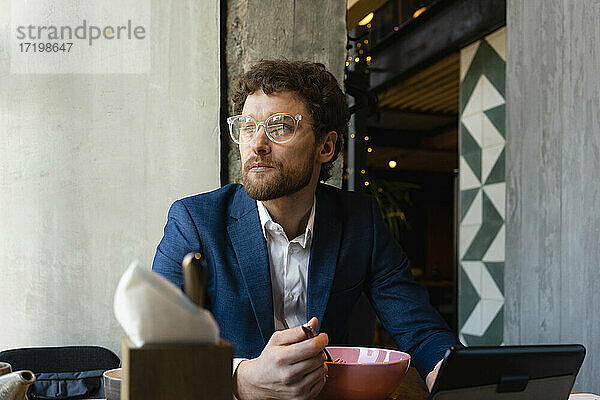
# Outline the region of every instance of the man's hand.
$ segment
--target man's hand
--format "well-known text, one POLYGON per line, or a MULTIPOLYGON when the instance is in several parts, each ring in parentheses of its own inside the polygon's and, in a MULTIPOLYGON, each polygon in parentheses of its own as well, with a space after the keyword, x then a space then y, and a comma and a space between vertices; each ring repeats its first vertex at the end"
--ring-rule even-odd
POLYGON ((441 365, 442 361, 439 361, 431 372, 427 375, 426 380, 426 384, 429 391, 430 392, 431 392, 436 379, 441 365))
MULTIPOLYGON (((234 376, 234 388, 236 397, 241 400, 268 399, 288 399, 307 400, 316 398, 325 384, 327 369, 323 350, 328 343, 328 334, 322 333, 311 339, 307 339, 302 327, 298 327, 281 331, 274 333, 258 358, 247 360, 240 363, 234 376)), ((318 319, 312 318, 309 323, 316 331, 318 324, 318 319)))

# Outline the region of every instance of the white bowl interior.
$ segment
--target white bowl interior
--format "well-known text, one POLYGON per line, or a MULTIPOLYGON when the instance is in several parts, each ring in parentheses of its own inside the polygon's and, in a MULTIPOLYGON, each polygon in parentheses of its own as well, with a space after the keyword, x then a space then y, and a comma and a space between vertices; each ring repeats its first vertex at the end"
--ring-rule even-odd
POLYGON ((388 363, 411 359, 409 354, 394 350, 373 348, 359 347, 333 347, 326 347, 334 362, 353 363, 359 364, 388 363))

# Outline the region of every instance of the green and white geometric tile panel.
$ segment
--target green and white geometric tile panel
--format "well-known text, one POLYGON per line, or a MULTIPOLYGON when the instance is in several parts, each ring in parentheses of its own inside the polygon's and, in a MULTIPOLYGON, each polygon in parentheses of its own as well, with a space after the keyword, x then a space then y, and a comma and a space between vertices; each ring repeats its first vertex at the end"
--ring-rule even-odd
POLYGON ((459 297, 458 301, 459 335, 462 342, 468 345, 499 345, 503 343, 505 228, 505 98, 506 30, 503 28, 461 50, 460 61, 460 149, 459 182, 460 192, 459 215, 459 297))

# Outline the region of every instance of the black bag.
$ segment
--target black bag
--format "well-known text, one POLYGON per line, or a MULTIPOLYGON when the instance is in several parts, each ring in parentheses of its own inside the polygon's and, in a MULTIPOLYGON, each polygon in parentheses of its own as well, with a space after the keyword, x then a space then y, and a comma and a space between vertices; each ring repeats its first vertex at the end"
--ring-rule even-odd
POLYGON ((102 375, 105 370, 91 370, 93 371, 75 372, 42 373, 36 374, 36 381, 29 387, 28 396, 30 400, 63 399, 96 398, 104 398, 103 380, 102 375))

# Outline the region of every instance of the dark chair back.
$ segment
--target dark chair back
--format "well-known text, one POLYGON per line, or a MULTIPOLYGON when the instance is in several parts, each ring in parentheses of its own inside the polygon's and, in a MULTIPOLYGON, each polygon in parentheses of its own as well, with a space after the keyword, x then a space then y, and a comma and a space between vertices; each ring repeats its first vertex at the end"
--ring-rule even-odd
POLYGON ((117 368, 121 365, 118 356, 106 348, 95 346, 63 346, 61 347, 38 347, 13 349, 0 352, 0 361, 10 363, 13 371, 24 370, 31 370, 38 379, 30 388, 28 394, 30 399, 43 398, 70 399, 84 396, 88 398, 103 398, 104 394, 102 378, 102 372, 111 369, 117 368))

